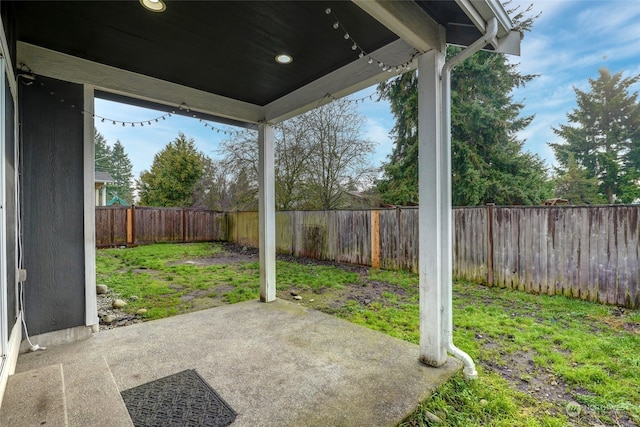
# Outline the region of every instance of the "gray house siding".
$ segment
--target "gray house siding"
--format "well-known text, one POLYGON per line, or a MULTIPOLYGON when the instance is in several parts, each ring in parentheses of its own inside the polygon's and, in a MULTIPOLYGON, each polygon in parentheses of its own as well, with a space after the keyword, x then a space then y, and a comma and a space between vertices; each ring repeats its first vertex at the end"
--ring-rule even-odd
POLYGON ((27 281, 25 285, 25 316, 30 335, 35 335, 84 325, 85 303, 83 208, 83 92, 82 86, 39 76, 33 85, 20 87, 20 98, 22 139, 22 203, 24 254, 24 264, 27 271, 27 281))

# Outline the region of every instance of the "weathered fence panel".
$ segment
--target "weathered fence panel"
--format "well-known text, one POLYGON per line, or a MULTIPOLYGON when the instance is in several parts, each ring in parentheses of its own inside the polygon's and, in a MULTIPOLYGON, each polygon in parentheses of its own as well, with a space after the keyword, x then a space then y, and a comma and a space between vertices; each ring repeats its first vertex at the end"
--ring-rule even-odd
POLYGON ((108 246, 125 245, 127 242, 127 207, 96 207, 95 217, 96 227, 96 245, 99 247, 108 246))
MULTIPOLYGON (((479 283, 536 293, 557 294, 610 304, 640 307, 640 206, 538 207, 503 207, 487 206, 453 209, 453 240, 454 276, 479 283)), ((276 213, 276 249, 278 253, 370 266, 378 262, 381 268, 418 271, 418 208, 402 208, 396 209, 345 211, 289 211, 276 213)), ((174 241, 183 242, 225 240, 252 247, 259 247, 258 212, 219 212, 174 208, 114 208, 96 208, 96 241, 98 246, 174 241)))
POLYGON ((468 209, 455 209, 453 213, 454 230, 453 243, 454 274, 479 283, 487 283, 488 247, 488 213, 486 209, 482 208, 470 208, 468 209))
POLYGON ((182 208, 167 208, 159 209, 147 207, 136 207, 134 211, 135 213, 135 239, 136 243, 171 242, 176 242, 183 241, 182 212, 182 208))
POLYGON ((340 262, 362 265, 371 265, 372 256, 371 241, 371 211, 334 211, 333 216, 335 248, 334 253, 334 260, 340 262))
POLYGON ((244 246, 253 247, 259 247, 258 212, 243 212, 237 211, 227 213, 227 241, 234 242, 244 246))
POLYGON ((184 239, 187 242, 201 242, 223 240, 226 238, 226 221, 225 214, 221 212, 202 210, 185 210, 183 212, 183 218, 185 230, 184 239))
POLYGON ((293 230, 293 255, 298 256, 309 257, 326 260, 331 260, 334 254, 334 228, 332 225, 334 211, 293 211, 292 222, 296 226, 293 230))

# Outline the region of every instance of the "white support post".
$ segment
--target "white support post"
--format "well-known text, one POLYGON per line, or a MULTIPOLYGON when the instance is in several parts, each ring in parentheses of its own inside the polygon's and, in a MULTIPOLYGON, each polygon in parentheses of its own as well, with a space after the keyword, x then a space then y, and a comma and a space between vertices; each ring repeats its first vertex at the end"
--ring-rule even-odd
POLYGON ((266 123, 260 123, 259 128, 259 245, 260 269, 260 301, 269 302, 276 300, 275 252, 275 175, 274 152, 274 136, 273 127, 266 123))
POLYGON ((444 324, 442 287, 446 286, 445 282, 447 275, 442 272, 443 259, 450 245, 450 235, 444 232, 443 207, 445 196, 442 191, 449 181, 449 172, 442 163, 443 153, 446 149, 442 127, 442 95, 440 81, 440 75, 445 59, 444 48, 440 51, 433 49, 418 57, 418 101, 419 123, 418 129, 419 161, 419 283, 420 309, 420 361, 431 366, 442 366, 447 360, 446 342, 443 334, 444 324))
POLYGON ((99 325, 97 310, 96 277, 96 253, 95 220, 96 195, 95 188, 95 150, 93 117, 94 107, 94 90, 92 86, 84 85, 84 144, 83 165, 84 187, 84 221, 85 285, 85 326, 91 326, 96 333, 99 325))

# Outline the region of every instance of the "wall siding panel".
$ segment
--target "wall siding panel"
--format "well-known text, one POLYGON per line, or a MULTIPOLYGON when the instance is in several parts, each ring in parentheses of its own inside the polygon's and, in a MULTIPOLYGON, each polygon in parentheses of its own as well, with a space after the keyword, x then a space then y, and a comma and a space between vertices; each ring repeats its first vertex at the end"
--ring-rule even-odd
POLYGON ((36 84, 29 86, 19 85, 20 93, 22 132, 22 155, 21 160, 24 263, 29 275, 25 285, 26 320, 30 334, 35 335, 84 325, 85 303, 84 234, 82 225, 84 221, 83 130, 83 117, 80 113, 83 105, 83 86, 38 76, 38 80, 46 86, 36 84), (78 108, 60 108, 60 98, 65 99, 66 105, 74 105, 78 108), (55 92, 56 96, 51 96, 49 92, 55 92))

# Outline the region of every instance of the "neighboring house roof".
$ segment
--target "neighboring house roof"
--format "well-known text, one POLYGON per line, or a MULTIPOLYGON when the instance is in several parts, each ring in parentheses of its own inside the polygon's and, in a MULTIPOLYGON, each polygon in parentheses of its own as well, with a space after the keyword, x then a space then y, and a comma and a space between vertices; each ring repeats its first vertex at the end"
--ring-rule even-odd
POLYGON ((110 174, 111 173, 100 171, 95 171, 95 183, 102 183, 106 184, 110 183, 114 183, 115 181, 110 174))

